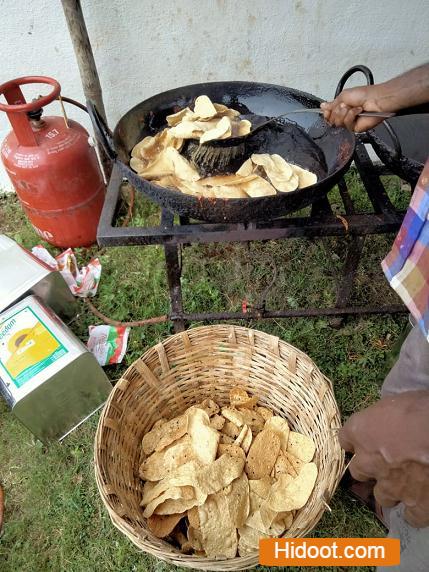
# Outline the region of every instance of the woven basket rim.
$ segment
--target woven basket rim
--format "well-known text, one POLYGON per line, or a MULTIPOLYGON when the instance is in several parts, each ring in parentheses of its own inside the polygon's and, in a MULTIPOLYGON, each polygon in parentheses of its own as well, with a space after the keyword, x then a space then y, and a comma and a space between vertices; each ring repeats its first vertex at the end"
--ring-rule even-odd
MULTIPOLYGON (((129 366, 113 389, 101 413, 94 442, 94 463, 97 488, 114 526, 124 534, 141 550, 174 565, 206 570, 245 570, 258 564, 258 552, 243 556, 237 556, 232 559, 213 559, 184 554, 166 542, 152 539, 149 531, 139 532, 114 505, 108 485, 103 477, 102 441, 109 420, 108 415, 111 407, 119 394, 122 399, 126 394, 128 386, 128 377, 134 375, 137 363, 153 360, 155 353, 168 351, 185 338, 194 340, 207 334, 224 339, 226 334, 233 340, 244 335, 256 342, 267 344, 262 350, 268 361, 282 360, 281 352, 292 352, 296 359, 310 365, 311 372, 323 386, 324 400, 327 395, 333 413, 329 423, 333 429, 340 426, 340 414, 333 391, 332 383, 318 368, 308 355, 291 344, 271 334, 242 326, 218 324, 219 325, 198 326, 170 336, 149 348, 129 366), (126 380, 125 389, 121 385, 122 380, 126 380)), ((337 487, 344 470, 344 454, 339 446, 336 432, 332 431, 331 441, 337 455, 333 460, 330 478, 332 482, 327 495, 314 518, 311 529, 317 524, 337 487)), ((238 344, 239 347, 246 344, 238 344)), ((159 391, 162 392, 162 385, 159 391)))

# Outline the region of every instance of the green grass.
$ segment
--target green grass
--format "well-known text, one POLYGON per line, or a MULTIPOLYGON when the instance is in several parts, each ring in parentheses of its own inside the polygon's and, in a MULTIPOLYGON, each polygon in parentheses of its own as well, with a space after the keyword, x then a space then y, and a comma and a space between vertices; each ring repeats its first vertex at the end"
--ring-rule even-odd
MULTIPOLYGON (((6 499, 5 528, 0 543, 0 572, 26 572, 165 571, 173 568, 139 552, 111 523, 98 495, 93 474, 92 450, 97 418, 92 418, 60 444, 43 447, 19 424, 1 399, 0 404, 0 478, 4 486, 6 499)), ((266 296, 269 307, 325 306, 334 302, 336 278, 344 260, 346 239, 272 241, 264 243, 187 246, 183 252, 183 287, 185 308, 188 312, 239 310, 243 299, 254 305, 259 303, 261 293, 270 282, 275 265, 278 278, 266 296)), ((375 400, 389 363, 390 354, 406 323, 406 317, 377 316, 348 319, 342 329, 333 329, 325 318, 280 320, 253 322, 250 326, 272 333, 304 350, 333 381, 337 399, 344 418, 375 400)), ((169 305, 162 249, 158 247, 103 249, 77 249, 78 260, 82 263, 97 253, 103 265, 102 278, 95 304, 105 314, 120 320, 133 320, 168 313, 169 305)), ((332 513, 326 513, 313 533, 318 536, 383 536, 384 531, 370 513, 339 490, 332 501, 332 513)), ((354 298, 357 303, 397 303, 397 299, 384 280, 379 264, 392 242, 392 236, 367 237, 363 260, 357 276, 354 298)), ((16 197, 0 195, 0 230, 28 248, 41 242, 24 218, 16 197)), ((132 329, 125 363, 105 369, 113 382, 119 378, 122 371, 149 347, 172 332, 168 324, 132 329)), ((84 342, 87 338, 88 325, 99 323, 81 301, 79 315, 69 326, 84 342)), ((157 223, 157 208, 139 197, 134 214, 134 224, 157 223)), ((394 178, 387 180, 390 196, 397 206, 406 209, 409 197, 394 178)), ((359 208, 369 208, 355 175, 348 175, 349 186, 359 208)), ((334 190, 331 196, 341 213, 338 191, 334 190)))

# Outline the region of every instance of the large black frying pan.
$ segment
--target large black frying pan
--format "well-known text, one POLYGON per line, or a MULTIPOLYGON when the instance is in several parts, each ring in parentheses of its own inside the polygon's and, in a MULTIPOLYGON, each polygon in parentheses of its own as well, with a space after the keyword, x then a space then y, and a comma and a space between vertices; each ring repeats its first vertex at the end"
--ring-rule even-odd
POLYGON ((103 141, 109 155, 118 165, 122 175, 136 188, 170 211, 196 219, 211 222, 240 222, 256 220, 269 220, 305 207, 324 196, 338 181, 350 165, 355 147, 355 136, 343 128, 330 127, 319 114, 307 113, 296 114, 291 121, 282 122, 256 134, 250 152, 277 153, 289 161, 316 173, 319 182, 306 188, 274 196, 243 199, 216 199, 186 195, 180 192, 161 187, 139 177, 129 166, 130 153, 135 144, 148 135, 152 135, 166 126, 166 116, 192 104, 196 97, 203 94, 208 95, 212 101, 224 104, 241 112, 270 117, 279 115, 289 110, 319 107, 321 100, 313 95, 278 85, 239 81, 204 83, 177 88, 152 97, 135 106, 121 118, 112 135, 92 104, 87 102, 96 133, 103 141))

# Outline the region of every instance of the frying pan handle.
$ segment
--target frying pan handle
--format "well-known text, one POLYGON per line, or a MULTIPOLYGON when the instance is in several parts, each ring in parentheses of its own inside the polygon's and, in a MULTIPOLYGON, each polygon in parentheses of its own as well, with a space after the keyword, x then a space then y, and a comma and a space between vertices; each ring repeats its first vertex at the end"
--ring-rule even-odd
MULTIPOLYGON (((349 78, 357 72, 360 72, 364 74, 368 85, 374 85, 374 77, 372 72, 366 65, 357 65, 352 67, 344 73, 339 82, 335 94, 336 98, 342 91, 349 78)), ((383 123, 392 141, 394 153, 393 160, 398 161, 402 158, 402 151, 400 143, 397 135, 390 124, 385 120, 383 123)), ((370 130, 367 134, 369 141, 372 142, 372 135, 370 130)))
POLYGON ((365 76, 367 81, 367 85, 374 85, 374 77, 372 72, 367 66, 363 65, 355 65, 345 72, 341 78, 336 89, 335 94, 335 98, 341 93, 345 85, 349 78, 357 72, 362 72, 365 76))
POLYGON ((110 130, 102 117, 98 111, 94 102, 90 100, 87 100, 87 108, 95 133, 96 137, 101 143, 106 153, 110 160, 114 161, 117 156, 116 152, 114 148, 112 132, 110 130))
MULTIPOLYGON (((400 142, 398 137, 396 133, 390 124, 386 119, 383 123, 387 133, 388 133, 392 142, 393 149, 393 153, 392 160, 395 162, 399 162, 402 157, 402 150, 400 142)), ((373 131, 371 130, 366 132, 370 143, 372 143, 373 139, 373 131)))

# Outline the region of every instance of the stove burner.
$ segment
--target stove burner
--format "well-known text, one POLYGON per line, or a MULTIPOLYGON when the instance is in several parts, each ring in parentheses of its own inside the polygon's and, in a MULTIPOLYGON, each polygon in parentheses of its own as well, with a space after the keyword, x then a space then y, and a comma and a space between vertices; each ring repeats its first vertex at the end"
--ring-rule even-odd
POLYGON ((390 200, 380 178, 381 174, 389 174, 384 167, 374 166, 364 146, 365 139, 362 135, 358 140, 354 156, 355 164, 373 208, 373 213, 356 212, 345 181, 341 179, 338 184, 346 215, 339 217, 334 215, 327 196, 312 204, 311 215, 300 217, 284 217, 273 220, 244 223, 208 223, 191 221, 184 217, 180 217, 180 224, 175 224, 173 214, 163 208, 159 227, 113 227, 122 180, 118 166, 114 167, 98 229, 98 242, 100 246, 164 245, 171 304, 170 319, 173 323, 175 331, 182 331, 188 321, 210 321, 296 317, 329 316, 336 318, 337 326, 341 317, 348 315, 380 314, 406 312, 405 305, 383 305, 351 306, 351 294, 366 235, 393 233, 399 229, 405 213, 397 211, 390 200), (242 242, 294 238, 326 237, 329 236, 350 236, 350 240, 334 307, 267 310, 264 303, 259 309, 245 312, 230 312, 190 314, 183 311, 181 283, 180 245, 194 243, 242 242))

